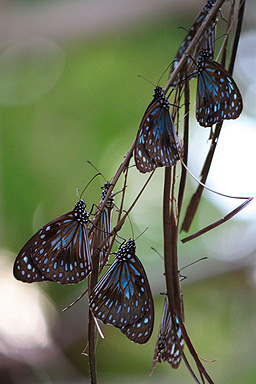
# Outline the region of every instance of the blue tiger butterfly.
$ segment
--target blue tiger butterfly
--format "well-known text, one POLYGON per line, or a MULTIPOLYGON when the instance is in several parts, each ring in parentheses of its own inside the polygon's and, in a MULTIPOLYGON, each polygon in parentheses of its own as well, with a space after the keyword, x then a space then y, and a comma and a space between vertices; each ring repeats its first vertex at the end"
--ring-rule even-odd
POLYGON ((209 127, 225 119, 236 119, 242 111, 243 106, 241 94, 234 80, 223 66, 216 62, 211 60, 207 51, 201 51, 197 61, 197 86, 196 109, 196 118, 200 125, 205 127, 209 127))
POLYGON ((100 279, 89 296, 89 306, 94 316, 106 324, 110 324, 120 329, 131 341, 141 344, 146 343, 149 339, 152 333, 154 321, 154 307, 152 295, 146 273, 141 263, 135 253, 135 240, 129 239, 124 245, 120 246, 115 256, 115 260, 106 273, 100 279))
MULTIPOLYGON (((92 231, 90 235, 90 244, 94 245, 93 244, 94 240, 94 236, 97 236, 97 242, 98 246, 106 237, 110 233, 112 229, 112 214, 114 206, 114 196, 112 192, 104 207, 101 211, 100 205, 104 200, 111 184, 111 182, 106 182, 102 188, 103 189, 97 211, 96 211, 95 215, 100 215, 100 218, 97 224, 97 229, 96 227, 92 228, 92 231)), ((110 244, 110 240, 107 240, 103 248, 99 254, 99 270, 103 270, 102 269, 108 260, 107 253, 108 255, 110 244)))
POLYGON ((169 302, 166 295, 164 306, 162 318, 158 337, 157 341, 153 360, 152 373, 155 367, 157 362, 166 361, 173 367, 171 368, 178 369, 182 356, 179 346, 183 347, 184 341, 179 324, 179 321, 176 315, 174 320, 170 313, 169 302))
POLYGON ((15 278, 24 282, 54 281, 63 284, 75 284, 85 279, 90 273, 92 268, 91 255, 91 251, 89 245, 87 227, 90 221, 89 214, 86 210, 86 203, 81 198, 76 204, 73 210, 55 219, 44 226, 35 234, 29 240, 20 251, 14 263, 13 273, 15 278))
POLYGON ((160 86, 157 86, 154 91, 153 99, 147 108, 140 125, 135 142, 135 163, 138 170, 143 173, 149 172, 159 167, 165 166, 169 167, 175 164, 179 158, 179 153, 180 149, 174 126, 170 114, 169 107, 170 109, 170 104, 168 100, 165 96, 163 90, 160 86))
MULTIPOLYGON (((178 52, 177 52, 170 70, 170 76, 187 49, 194 37, 204 21, 206 17, 216 1, 217 0, 208 0, 206 4, 197 17, 195 21, 192 25, 179 48, 178 52)), ((200 38, 192 55, 195 59, 198 55, 198 49, 202 50, 206 50, 209 52, 209 56, 213 59, 214 55, 216 28, 217 21, 217 17, 216 17, 200 38)), ((193 61, 188 57, 186 70, 180 71, 173 84, 174 85, 188 77, 192 78, 195 73, 195 65, 193 61)))

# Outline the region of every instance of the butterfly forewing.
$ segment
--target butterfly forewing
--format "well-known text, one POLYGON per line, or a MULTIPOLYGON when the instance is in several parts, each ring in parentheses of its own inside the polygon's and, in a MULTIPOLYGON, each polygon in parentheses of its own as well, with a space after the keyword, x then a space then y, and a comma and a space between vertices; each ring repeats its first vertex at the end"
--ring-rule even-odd
POLYGON ((233 78, 229 74, 226 69, 216 62, 203 59, 208 57, 207 53, 203 51, 201 54, 201 59, 198 63, 197 100, 196 98, 196 117, 200 125, 205 127, 209 127, 225 119, 236 119, 242 111, 243 106, 241 94, 233 78))
POLYGON ((32 261, 34 266, 40 271, 39 280, 35 279, 32 281, 41 281, 45 280, 56 281, 62 284, 75 284, 85 279, 91 271, 91 253, 89 246, 87 227, 89 220, 88 214, 85 210, 85 203, 81 199, 76 205, 74 210, 61 216, 42 227, 25 245, 18 254, 14 266, 14 276, 23 281, 31 280, 29 276, 30 260, 32 261), (21 269, 17 273, 18 265, 21 269), (20 279, 20 274, 24 277, 20 279))
POLYGON ((142 173, 149 172, 155 169, 155 168, 164 166, 169 167, 175 164, 179 158, 179 145, 172 120, 171 118, 169 109, 170 105, 163 93, 162 87, 157 86, 155 90, 154 98, 148 107, 143 117, 137 134, 135 146, 135 161, 137 169, 142 173))
POLYGON ((184 341, 179 324, 178 317, 173 318, 171 315, 168 300, 166 296, 165 300, 162 318, 157 342, 153 360, 152 373, 157 362, 166 361, 173 367, 171 368, 177 369, 180 363, 182 356, 180 349, 180 346, 183 347, 184 341))
POLYGON ((99 281, 89 296, 89 304, 94 316, 106 324, 110 324, 120 329, 128 338, 134 342, 142 344, 147 342, 151 335, 153 329, 154 317, 154 311, 153 300, 148 280, 144 269, 141 263, 135 254, 135 244, 133 240, 129 240, 126 244, 119 249, 116 255, 114 262, 108 270, 99 281))

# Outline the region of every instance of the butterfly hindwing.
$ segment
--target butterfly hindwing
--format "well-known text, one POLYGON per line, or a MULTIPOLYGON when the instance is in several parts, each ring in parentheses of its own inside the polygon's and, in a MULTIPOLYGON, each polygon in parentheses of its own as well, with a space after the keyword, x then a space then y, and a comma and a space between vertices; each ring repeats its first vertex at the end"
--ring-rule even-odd
POLYGON ((154 317, 154 308, 152 295, 148 280, 144 269, 141 263, 135 254, 135 243, 130 238, 125 245, 119 248, 114 261, 112 265, 99 281, 89 296, 89 304, 94 316, 106 324, 110 324, 118 328, 133 342, 142 344, 147 342, 151 335, 153 329, 154 317))
POLYGON ((47 281, 50 280, 46 278, 37 267, 34 263, 31 256, 31 251, 30 247, 27 248, 23 247, 23 248, 16 259, 14 264, 13 271, 14 277, 18 280, 29 283, 36 282, 47 281))
POLYGON ((44 226, 34 235, 31 238, 20 251, 16 259, 14 266, 14 276, 18 279, 28 282, 45 280, 56 281, 62 284, 75 284, 85 279, 91 271, 91 253, 89 246, 87 227, 89 220, 89 216, 85 209, 85 203, 81 199, 75 206, 74 210, 59 217, 44 226), (31 281, 30 273, 31 267, 35 269, 35 273, 41 272, 35 279, 31 281))
POLYGON ((170 105, 163 93, 162 87, 155 87, 155 94, 153 100, 148 107, 142 119, 137 135, 135 145, 135 161, 137 169, 142 173, 149 172, 155 169, 155 168, 164 166, 169 167, 175 164, 179 158, 179 145, 172 120, 171 118, 169 109, 170 105))
POLYGON ((162 318, 157 342, 153 360, 152 373, 157 362, 166 361, 173 367, 171 368, 178 369, 182 356, 180 349, 180 346, 183 347, 184 341, 179 324, 178 318, 175 316, 174 320, 171 315, 168 300, 166 296, 165 300, 162 318))
POLYGON ((208 52, 202 51, 199 57, 197 68, 198 73, 196 107, 196 117, 200 125, 205 127, 209 127, 225 119, 236 119, 242 111, 243 106, 241 94, 233 78, 229 74, 226 69, 216 62, 208 60, 208 52))

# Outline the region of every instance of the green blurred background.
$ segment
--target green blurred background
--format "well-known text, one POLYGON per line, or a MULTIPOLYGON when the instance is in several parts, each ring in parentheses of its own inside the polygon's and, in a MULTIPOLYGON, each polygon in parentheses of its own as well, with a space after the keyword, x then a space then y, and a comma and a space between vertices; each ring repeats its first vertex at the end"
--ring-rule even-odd
MULTIPOLYGON (((28 285, 15 281, 12 275, 12 264, 19 250, 37 229, 55 217, 72 209, 77 200, 76 188, 82 190, 96 171, 85 162, 89 160, 110 180, 114 174, 134 139, 143 113, 153 94, 153 86, 136 75, 141 74, 156 84, 173 57, 185 33, 179 26, 189 27, 204 1, 104 1, 76 1, 70 3, 59 0, 54 2, 40 1, 6 1, 0 4, 1 18, 0 84, 1 160, 1 191, 0 328, 0 382, 4 384, 13 383, 89 383, 88 357, 81 354, 87 345, 86 333, 88 309, 86 296, 72 308, 63 314, 62 309, 74 300, 86 287, 85 282, 73 287, 47 283, 28 285)), ((198 354, 211 362, 206 362, 205 366, 216 383, 250 384, 256 381, 255 351, 256 347, 255 266, 255 217, 253 207, 250 214, 242 212, 237 218, 203 237, 180 247, 180 267, 203 256, 209 258, 183 271, 187 278, 182 284, 187 328, 198 354)), ((105 340, 98 338, 97 351, 97 366, 100 383, 125 383, 193 383, 183 362, 176 372, 166 363, 157 366, 153 374, 149 377, 164 299, 159 293, 164 292, 163 260, 151 250, 152 245, 162 254, 162 199, 163 169, 158 169, 152 181, 131 216, 136 237, 148 225, 148 231, 137 241, 137 252, 147 272, 155 298, 155 329, 149 342, 143 346, 132 343, 114 327, 102 325, 105 340)), ((256 184, 247 184, 245 165, 238 178, 232 174, 238 149, 228 141, 229 153, 224 145, 216 154, 223 161, 210 180, 223 192, 235 194, 234 189, 222 191, 222 184, 218 186, 218 177, 245 187, 243 194, 254 194, 256 184)), ((226 200, 219 204, 206 192, 190 233, 226 214, 231 209, 226 200)), ((191 116, 191 166, 195 173, 199 174, 204 155, 208 148, 207 140, 209 132, 195 124, 193 110, 191 116)), ((246 102, 248 82, 236 70, 236 79, 245 95, 245 116, 239 127, 250 127, 248 120, 255 123, 255 105, 246 102)), ((146 178, 130 168, 125 209, 136 195, 146 178)), ((98 202, 104 181, 99 176, 83 194, 88 206, 98 202)), ((255 3, 249 1, 246 10, 244 31, 253 35, 255 3)), ((189 180, 185 208, 196 185, 189 180)), ((126 238, 133 236, 127 222, 120 234, 126 238)), ((251 181, 254 157, 249 164, 251 181)), ((247 144, 252 133, 248 128, 248 134, 244 139, 247 144)), ((167 79, 166 74, 160 84, 164 86, 167 79)), ((238 68, 242 70, 240 56, 238 68)), ((192 93, 196 89, 192 81, 192 93)), ((116 190, 121 190, 121 181, 116 190)))

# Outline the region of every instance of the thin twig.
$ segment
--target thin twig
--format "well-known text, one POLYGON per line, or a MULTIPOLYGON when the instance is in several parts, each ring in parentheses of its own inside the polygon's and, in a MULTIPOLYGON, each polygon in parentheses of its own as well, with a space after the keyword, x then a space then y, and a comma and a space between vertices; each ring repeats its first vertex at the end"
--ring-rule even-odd
POLYGON ((209 225, 185 238, 184 238, 180 241, 183 243, 185 243, 194 239, 204 234, 217 227, 225 222, 229 220, 233 217, 248 205, 253 199, 253 197, 251 197, 244 202, 228 214, 226 215, 222 218, 209 225))

